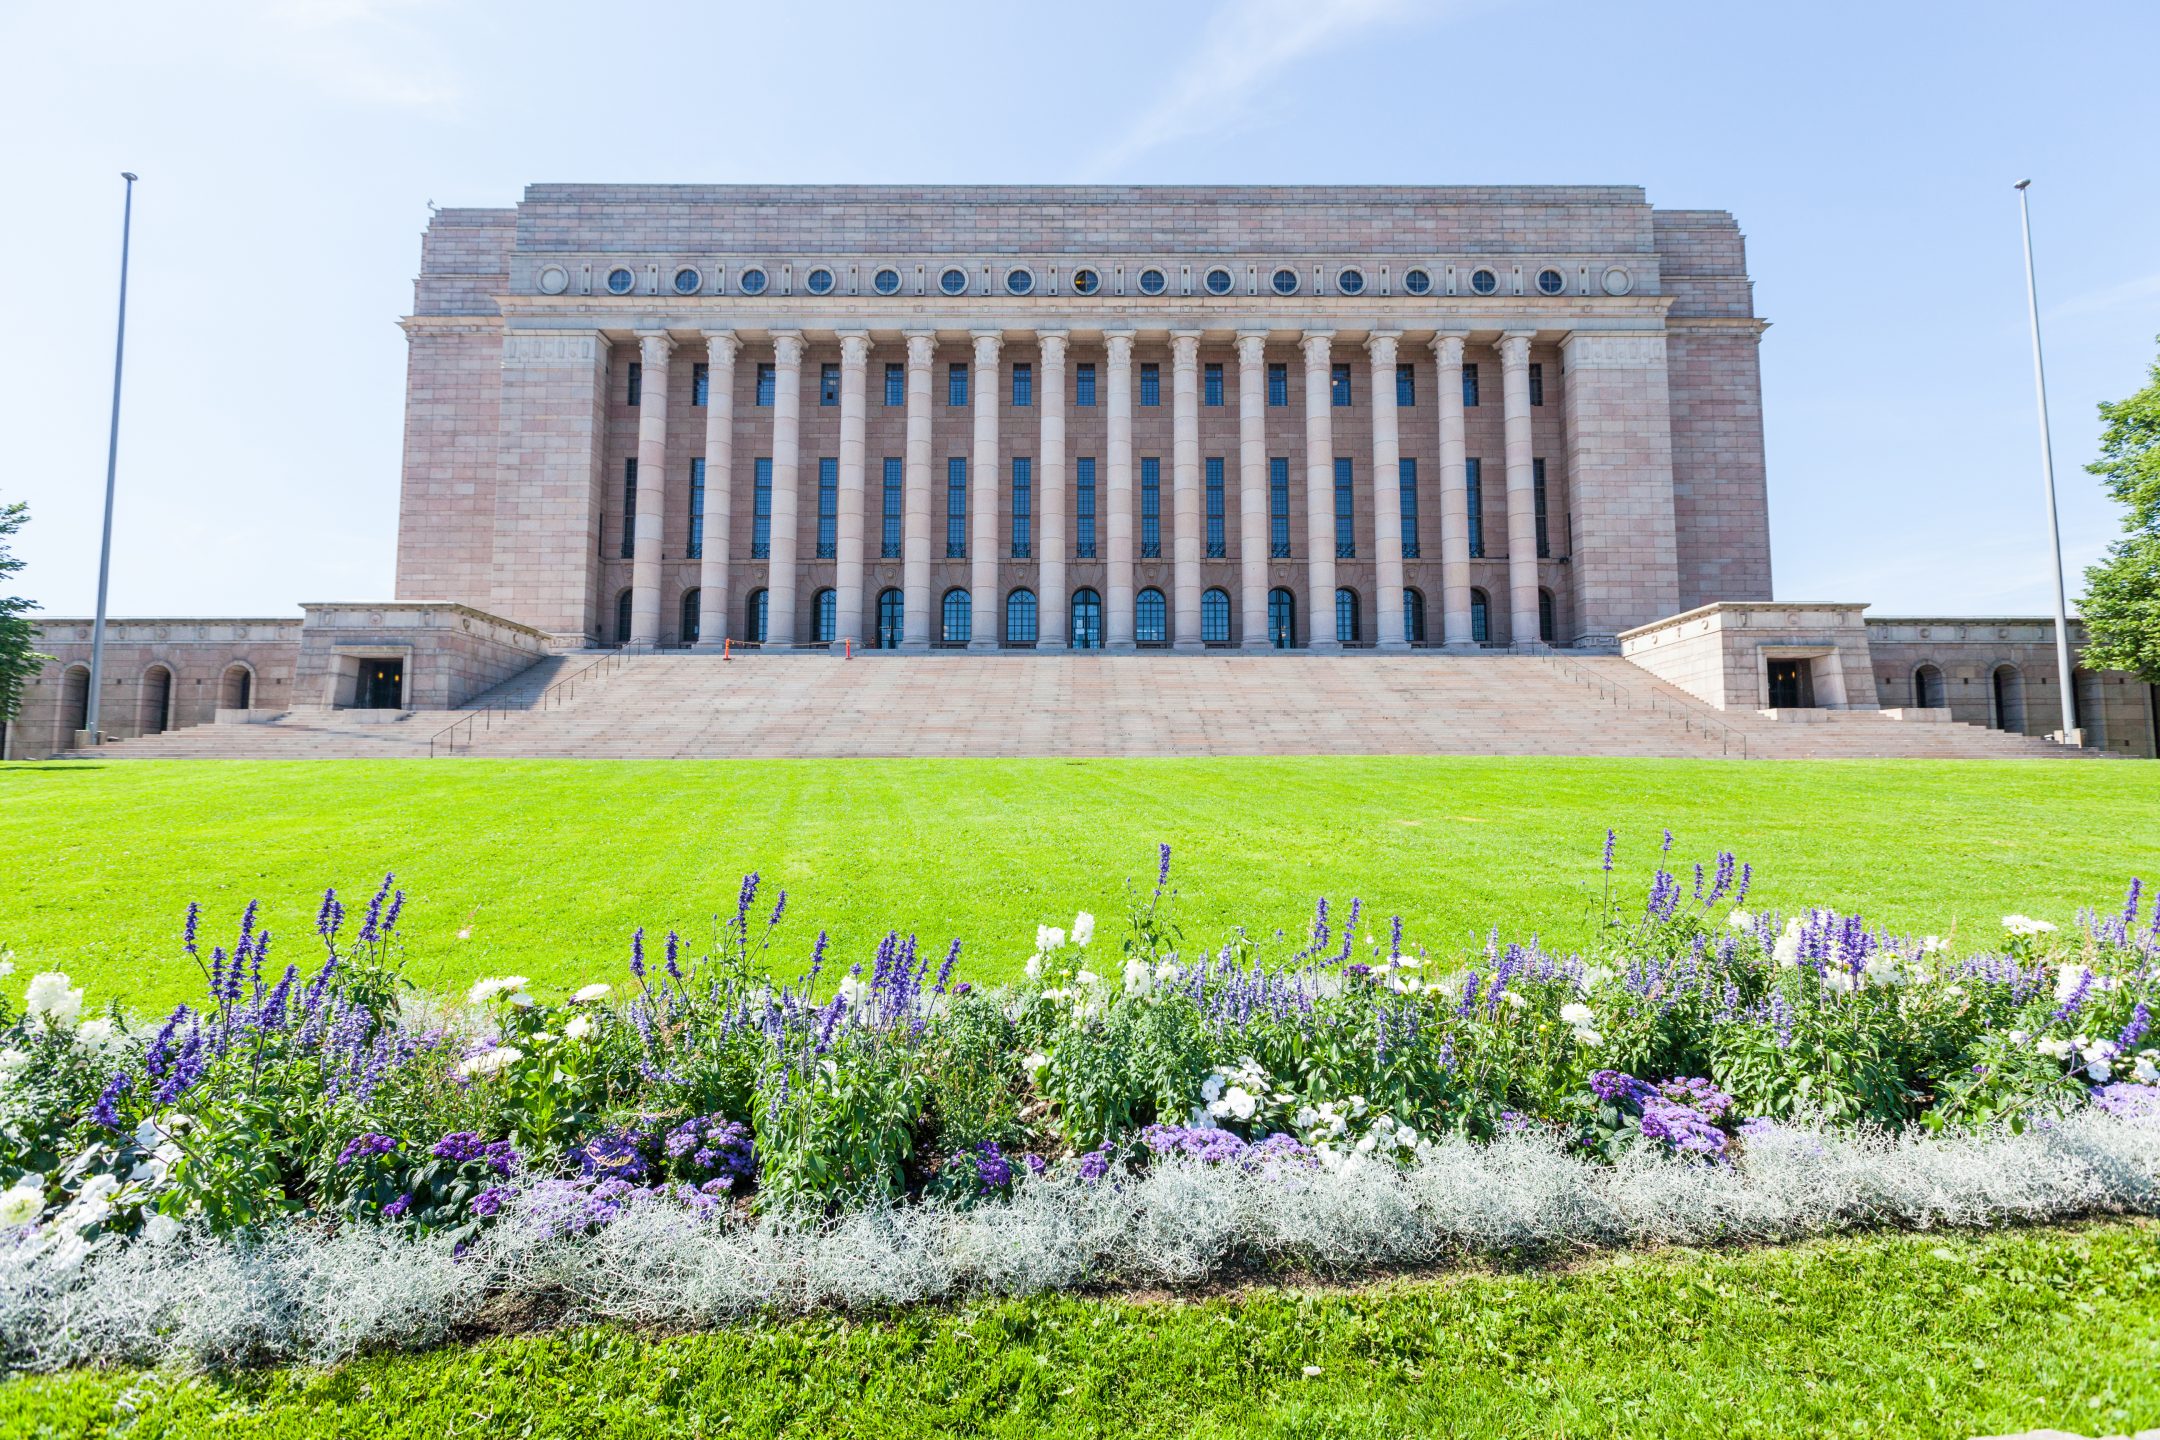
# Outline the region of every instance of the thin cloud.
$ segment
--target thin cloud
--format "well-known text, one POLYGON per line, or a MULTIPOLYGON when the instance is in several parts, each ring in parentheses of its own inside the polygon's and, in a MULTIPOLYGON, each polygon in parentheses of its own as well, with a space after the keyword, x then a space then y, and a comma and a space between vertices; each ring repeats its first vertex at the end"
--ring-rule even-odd
POLYGON ((2160 300, 2160 271, 2114 285, 2085 293, 2050 307, 2047 312, 2049 320, 2064 319, 2111 313, 2120 308, 2160 300))

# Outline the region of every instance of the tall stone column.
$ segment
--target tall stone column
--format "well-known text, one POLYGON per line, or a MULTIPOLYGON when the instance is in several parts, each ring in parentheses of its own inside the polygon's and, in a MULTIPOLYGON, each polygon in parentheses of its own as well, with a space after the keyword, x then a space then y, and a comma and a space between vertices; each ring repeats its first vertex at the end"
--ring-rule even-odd
POLYGON ((1306 487, 1308 530, 1308 624, 1310 648, 1327 652, 1340 648, 1335 625, 1336 556, 1333 520, 1333 453, 1330 331, 1306 331, 1300 344, 1305 358, 1304 380, 1306 417, 1306 487))
POLYGON ((1237 342, 1239 369, 1239 533, 1241 649, 1267 649, 1267 569, 1270 547, 1270 521, 1265 428, 1265 331, 1239 331, 1237 342))
POLYGON ((973 331, 973 438, 970 489, 970 650, 998 649, 1002 615, 998 592, 999 560, 999 518, 1005 481, 999 466, 999 419, 1002 383, 1000 360, 1003 333, 991 330, 973 331))
POLYGON ((903 609, 902 649, 912 651, 928 650, 930 641, 931 605, 930 591, 932 512, 931 472, 932 420, 932 368, 936 343, 935 332, 907 332, 907 355, 904 469, 903 609))
POLYGON ((1448 648, 1474 645, 1472 629, 1468 499, 1462 379, 1465 336, 1441 332, 1430 342, 1438 364, 1436 383, 1438 401, 1441 497, 1442 639, 1448 648))
POLYGON ((702 535, 698 649, 720 649, 726 639, 730 604, 728 592, 732 526, 732 471, 734 368, 740 345, 732 331, 708 331, 708 387, 705 450, 705 517, 702 535))
POLYGON ((1372 449, 1376 624, 1377 646, 1383 650, 1408 648, 1403 609, 1404 575, 1396 373, 1399 332, 1375 330, 1365 343, 1370 361, 1372 403, 1372 449))
POLYGON ((667 390, 673 341, 663 331, 639 333, 642 371, 637 453, 636 512, 634 522, 630 646, 651 649, 660 642, 662 528, 665 515, 665 483, 668 461, 667 432, 667 390))
POLYGON ((1108 495, 1106 535, 1106 649, 1131 650, 1135 642, 1134 515, 1132 436, 1133 373, 1132 366, 1133 332, 1125 331, 1107 333, 1107 471, 1108 495))
POLYGON ((769 552, 766 643, 769 648, 787 649, 795 644, 800 402, 800 377, 805 345, 800 331, 781 331, 773 334, 776 362, 773 412, 772 499, 769 552))
POLYGON ((1177 650, 1201 650, 1201 487, 1199 441, 1199 331, 1181 330, 1171 333, 1173 369, 1173 530, 1172 545, 1173 569, 1172 639, 1177 650))
POLYGON ((1535 536, 1533 446, 1528 383, 1528 355, 1533 334, 1525 331, 1505 331, 1498 345, 1503 369, 1511 645, 1539 643, 1538 569, 1535 536))
POLYGON ((867 358, 872 345, 867 331, 840 332, 842 355, 836 532, 836 621, 833 649, 845 650, 851 640, 860 640, 863 633, 865 444, 865 390, 867 358))
POLYGON ((1065 400, 1067 336, 1062 332, 1044 332, 1038 337, 1041 370, 1035 399, 1040 409, 1040 434, 1037 473, 1038 492, 1036 550, 1038 569, 1038 650, 1053 651, 1066 648, 1069 607, 1066 575, 1065 400))

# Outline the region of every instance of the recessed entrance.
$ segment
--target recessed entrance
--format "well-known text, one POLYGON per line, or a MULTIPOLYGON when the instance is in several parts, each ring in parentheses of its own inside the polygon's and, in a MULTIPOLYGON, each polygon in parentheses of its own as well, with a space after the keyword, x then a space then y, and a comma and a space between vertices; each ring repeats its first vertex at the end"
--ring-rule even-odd
POLYGON ((1813 708, 1815 703, 1811 661, 1805 658, 1767 660, 1770 708, 1813 708))
POLYGON ((363 660, 363 679, 361 708, 378 709, 400 709, 403 704, 403 667, 401 657, 363 660))

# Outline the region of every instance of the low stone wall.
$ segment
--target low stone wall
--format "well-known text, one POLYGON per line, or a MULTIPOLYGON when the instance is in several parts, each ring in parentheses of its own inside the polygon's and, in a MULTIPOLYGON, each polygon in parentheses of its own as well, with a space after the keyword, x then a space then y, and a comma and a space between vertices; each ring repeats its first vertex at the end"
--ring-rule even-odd
MULTIPOLYGON (((290 707, 302 622, 295 618, 185 618, 107 620, 99 728, 110 738, 125 739, 212 722, 221 709, 277 714, 290 707)), ((1 759, 39 759, 71 747, 86 721, 93 620, 86 618, 40 619, 36 649, 53 657, 26 686, 22 714, 7 728, 1 759)))
POLYGON ((360 686, 366 661, 395 658, 404 666, 403 709, 449 710, 459 708, 474 697, 530 667, 552 651, 547 633, 455 602, 402 602, 389 604, 318 603, 306 605, 292 698, 295 705, 345 709, 366 703, 360 686))
MULTIPOLYGON (((1916 705, 1931 699, 1957 721, 2045 736, 2062 728, 2062 699, 2052 619, 2027 617, 1869 618, 1867 628, 1877 690, 1885 705, 1916 705)), ((2088 638, 2080 621, 2070 624, 2077 720, 2087 747, 2130 756, 2155 755, 2155 688, 2123 672, 2089 670, 2075 664, 2088 638)))

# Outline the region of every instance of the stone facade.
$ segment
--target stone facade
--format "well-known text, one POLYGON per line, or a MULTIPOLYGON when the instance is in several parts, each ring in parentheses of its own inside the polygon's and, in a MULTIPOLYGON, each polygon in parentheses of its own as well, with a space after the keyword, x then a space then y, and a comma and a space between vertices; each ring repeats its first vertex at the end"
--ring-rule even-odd
MULTIPOLYGON (((108 621, 104 654, 100 728, 108 737, 129 738, 227 719, 243 720, 252 712, 267 716, 290 708, 302 623, 297 619, 171 618, 108 621)), ((93 626, 89 619, 40 619, 37 647, 55 658, 28 683, 20 716, 5 728, 4 759, 38 758, 70 747, 85 724, 93 626)))

